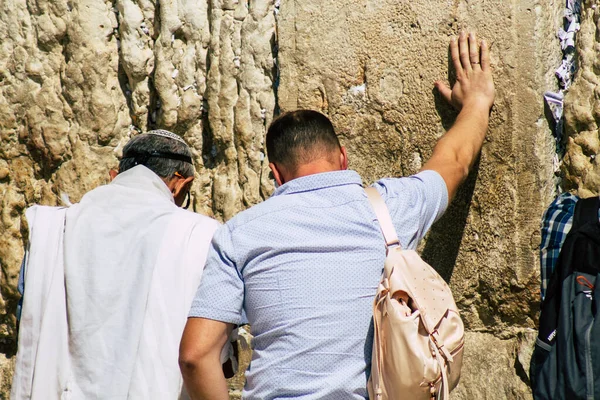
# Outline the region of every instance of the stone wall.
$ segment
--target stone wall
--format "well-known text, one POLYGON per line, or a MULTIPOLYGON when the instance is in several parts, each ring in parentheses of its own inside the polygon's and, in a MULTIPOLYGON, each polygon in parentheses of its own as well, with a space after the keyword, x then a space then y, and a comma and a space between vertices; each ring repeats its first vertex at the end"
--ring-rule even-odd
MULTIPOLYGON (((452 398, 530 399, 527 372, 538 308, 539 275, 537 254, 540 215, 553 196, 556 182, 553 168, 554 142, 544 114, 542 92, 557 88, 553 72, 562 57, 555 33, 562 23, 563 0, 468 1, 464 0, 339 0, 328 2, 317 0, 198 0, 174 1, 124 0, 4 0, 0 5, 0 329, 0 391, 7 391, 15 342, 16 283, 26 229, 23 210, 33 203, 58 204, 63 193, 76 202, 87 190, 107 181, 108 170, 116 165, 120 149, 131 136, 153 127, 170 129, 184 137, 193 148, 198 175, 193 188, 195 210, 224 220, 267 197, 273 189, 266 170, 263 141, 266 128, 276 112, 302 107, 321 110, 332 118, 344 145, 348 148, 351 166, 369 182, 383 176, 414 174, 430 155, 436 140, 450 127, 456 115, 433 90, 434 80, 449 78, 448 40, 462 29, 472 29, 491 43, 497 98, 480 161, 444 217, 435 226, 422 248, 423 256, 449 280, 468 330, 463 378, 452 398)), ((565 173, 568 188, 595 188, 593 174, 598 143, 598 13, 587 0, 579 45, 581 70, 567 99, 568 154, 565 173)), ((240 376, 231 388, 240 388, 240 376)))
POLYGON ((327 2, 306 0, 283 2, 278 26, 280 71, 279 104, 282 109, 315 108, 331 116, 349 153, 351 167, 359 171, 368 183, 381 176, 407 175, 416 172, 430 155, 435 141, 451 125, 455 115, 432 89, 433 81, 448 76, 448 38, 463 29, 472 29, 492 43, 492 61, 497 92, 488 135, 478 164, 447 213, 434 227, 422 249, 424 257, 449 280, 469 333, 466 341, 464 374, 453 398, 525 399, 531 397, 528 385, 529 355, 534 338, 539 298, 538 246, 540 216, 553 195, 554 185, 552 165, 554 146, 544 115, 542 92, 556 86, 553 70, 560 62, 560 51, 555 34, 562 21, 563 2, 513 1, 492 1, 478 2, 415 0, 407 3, 392 0, 327 2))
POLYGON ((565 110, 566 152, 561 170, 564 177, 564 185, 567 190, 576 191, 579 196, 586 197, 598 195, 600 190, 600 159, 595 158, 600 151, 600 8, 591 5, 596 3, 588 0, 585 4, 581 20, 581 30, 578 35, 578 47, 577 58, 578 70, 574 83, 567 96, 565 110))

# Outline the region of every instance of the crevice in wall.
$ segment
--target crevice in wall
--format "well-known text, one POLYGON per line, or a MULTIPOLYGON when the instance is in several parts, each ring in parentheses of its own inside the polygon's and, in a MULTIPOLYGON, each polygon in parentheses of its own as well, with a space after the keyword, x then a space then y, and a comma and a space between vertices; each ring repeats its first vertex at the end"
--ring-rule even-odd
MULTIPOLYGON (((278 21, 280 9, 281 0, 275 0, 273 4, 274 22, 274 33, 270 41, 273 63, 271 70, 273 97, 274 95, 273 120, 282 112, 279 104, 279 97, 278 93, 280 81, 279 54, 279 25, 278 21)), ((263 116, 263 122, 265 126, 265 136, 261 142, 261 166, 259 174, 260 190, 260 197, 264 200, 270 196, 269 190, 265 190, 263 183, 266 180, 274 180, 267 166, 268 162, 266 147, 266 132, 268 128, 268 119, 263 116), (266 179, 265 178, 264 174, 267 174, 266 179)))
POLYGON ((160 111, 161 104, 158 92, 154 83, 155 81, 154 77, 157 63, 155 51, 156 45, 156 41, 161 38, 155 34, 160 31, 160 26, 162 23, 160 15, 160 2, 156 2, 154 12, 154 34, 152 38, 153 48, 153 57, 155 58, 152 71, 148 74, 148 82, 149 96, 147 120, 147 130, 156 129, 160 111))
MULTIPOLYGON (((216 65, 213 65, 214 47, 217 47, 216 51, 219 52, 220 41, 221 41, 220 32, 215 30, 215 18, 223 19, 224 12, 220 15, 215 11, 220 5, 219 1, 209 0, 207 10, 208 31, 210 32, 210 42, 207 49, 206 58, 206 69, 205 73, 206 85, 203 95, 203 115, 204 121, 202 133, 203 138, 202 143, 202 156, 205 167, 209 169, 216 169, 220 164, 224 162, 224 151, 227 146, 215 133, 209 117, 211 113, 211 108, 209 99, 211 90, 215 90, 211 86, 211 72, 213 68, 217 68, 217 79, 221 79, 219 72, 220 65, 220 60, 216 60, 216 65), (218 38, 215 44, 215 38, 218 38)), ((219 26, 223 23, 219 20, 219 26)), ((213 209, 216 215, 217 210, 213 209)))
POLYGON ((125 99, 126 104, 128 108, 130 117, 132 120, 132 128, 138 129, 133 104, 132 91, 127 74, 123 66, 124 62, 121 46, 120 26, 121 22, 119 18, 119 13, 117 5, 117 0, 113 0, 112 3, 111 11, 115 13, 117 24, 113 31, 117 43, 118 59, 118 66, 117 77, 121 91, 125 99))
MULTIPOLYGON (((213 35, 218 34, 214 32, 214 13, 213 9, 216 5, 214 0, 209 0, 207 8, 207 23, 211 38, 207 49, 205 63, 206 67, 205 74, 206 83, 204 91, 202 94, 202 117, 203 121, 202 132, 202 158, 204 167, 210 170, 214 170, 218 165, 220 161, 217 157, 219 153, 216 146, 215 136, 211 125, 209 116, 210 110, 210 105, 208 99, 210 90, 210 84, 209 80, 211 71, 213 67, 212 63, 213 51, 213 35)), ((213 212, 218 211, 213 208, 213 212)))
MULTIPOLYGON (((544 93, 545 105, 545 115, 553 131, 556 147, 556 154, 553 161, 555 173, 558 173, 563 158, 565 153, 565 147, 566 143, 564 121, 564 97, 570 86, 572 85, 574 76, 577 70, 576 43, 576 35, 580 28, 580 18, 582 7, 581 0, 566 0, 564 13, 563 28, 559 29, 558 36, 563 53, 563 59, 561 64, 555 72, 560 89, 556 92, 548 91, 544 93)), ((556 192, 562 192, 561 185, 561 178, 559 177, 557 181, 556 192)))
POLYGON ((274 114, 274 117, 280 114, 279 98, 278 93, 279 86, 280 80, 280 74, 278 54, 279 54, 279 43, 278 18, 280 10, 280 6, 281 0, 275 0, 274 4, 275 24, 275 33, 271 40, 271 46, 273 57, 273 64, 272 73, 273 79, 272 84, 275 102, 273 114, 274 114))

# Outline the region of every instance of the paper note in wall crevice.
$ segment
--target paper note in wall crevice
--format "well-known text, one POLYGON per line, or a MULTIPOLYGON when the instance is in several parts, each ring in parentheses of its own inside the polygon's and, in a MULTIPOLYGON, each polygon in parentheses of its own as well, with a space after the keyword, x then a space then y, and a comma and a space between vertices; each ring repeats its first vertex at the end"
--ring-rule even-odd
POLYGON ((572 82, 572 78, 575 71, 575 66, 574 57, 572 53, 568 53, 562 61, 561 65, 555 72, 560 81, 563 88, 568 89, 572 82))
POLYGON ((544 93, 544 98, 550 109, 556 122, 557 122, 561 119, 563 115, 564 103, 564 96, 563 91, 555 92, 548 91, 544 93))

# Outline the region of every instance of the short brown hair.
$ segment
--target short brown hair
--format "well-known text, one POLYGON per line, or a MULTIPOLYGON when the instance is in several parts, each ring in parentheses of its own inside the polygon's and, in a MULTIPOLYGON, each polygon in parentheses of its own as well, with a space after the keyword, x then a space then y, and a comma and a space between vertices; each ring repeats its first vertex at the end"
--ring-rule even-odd
POLYGON ((269 127, 266 137, 266 145, 268 157, 270 162, 281 165, 291 171, 296 170, 299 165, 312 161, 340 148, 340 144, 331 121, 324 115, 316 111, 308 110, 298 110, 283 114, 273 121, 269 127))

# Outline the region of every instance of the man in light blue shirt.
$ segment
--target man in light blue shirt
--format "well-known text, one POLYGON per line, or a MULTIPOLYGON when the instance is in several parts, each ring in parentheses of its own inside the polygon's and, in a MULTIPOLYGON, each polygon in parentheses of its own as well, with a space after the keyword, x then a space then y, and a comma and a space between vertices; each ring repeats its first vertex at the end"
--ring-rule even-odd
MULTIPOLYGON (((372 303, 385 260, 385 245, 378 223, 356 172, 347 170, 347 151, 340 146, 330 121, 323 115, 314 111, 300 110, 282 115, 269 126, 266 142, 271 170, 279 186, 271 198, 234 217, 216 233, 211 246, 203 279, 192 306, 180 349, 180 363, 186 387, 193 399, 228 399, 227 386, 219 365, 219 354, 233 326, 244 322, 244 311, 254 336, 254 348, 243 396, 249 399, 299 398, 304 399, 367 399, 367 383, 372 344, 372 303)), ((483 41, 480 52, 475 36, 463 34, 450 44, 458 81, 452 90, 438 82, 437 86, 443 96, 461 110, 454 125, 438 142, 431 158, 419 173, 411 177, 383 179, 374 183, 390 210, 402 247, 414 249, 435 220, 445 211, 449 200, 466 177, 482 146, 494 97, 487 45, 483 41)))

